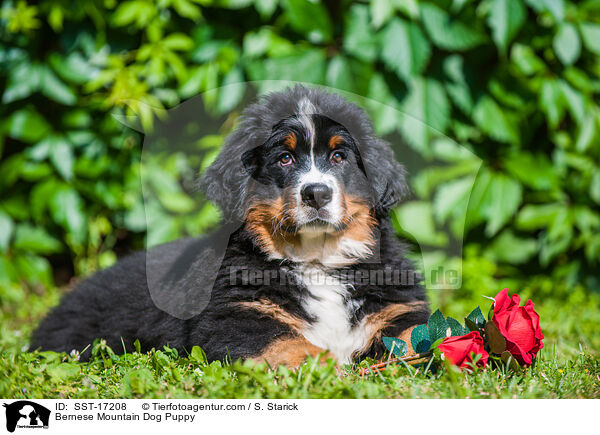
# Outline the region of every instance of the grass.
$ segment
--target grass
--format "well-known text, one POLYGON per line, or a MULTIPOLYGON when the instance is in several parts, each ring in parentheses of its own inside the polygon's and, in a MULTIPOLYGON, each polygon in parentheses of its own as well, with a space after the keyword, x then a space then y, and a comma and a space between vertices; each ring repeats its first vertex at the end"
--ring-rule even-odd
MULTIPOLYGON (((545 282, 535 283, 519 292, 525 298, 535 293, 536 310, 540 313, 545 345, 535 366, 522 372, 486 369, 470 374, 444 368, 435 374, 425 373, 420 369, 396 366, 379 374, 360 375, 360 369, 370 362, 364 361, 353 367, 345 367, 340 374, 331 362, 325 367, 310 359, 295 373, 283 367, 271 371, 265 364, 206 362, 199 348, 195 348, 190 355, 177 355, 176 351, 167 348, 143 354, 116 355, 100 342, 94 348, 95 357, 88 363, 78 363, 75 357, 51 352, 25 353, 31 331, 50 306, 58 302, 60 290, 52 289, 38 292, 17 290, 0 292, 0 372, 8 374, 0 379, 0 397, 13 398, 270 398, 600 398, 600 338, 596 332, 600 319, 599 296, 579 288, 565 292, 556 290, 563 287, 555 285, 549 286, 545 282)), ((487 301, 473 293, 449 302, 446 294, 431 294, 433 308, 441 305, 445 314, 458 317, 477 304, 487 307, 487 301)))

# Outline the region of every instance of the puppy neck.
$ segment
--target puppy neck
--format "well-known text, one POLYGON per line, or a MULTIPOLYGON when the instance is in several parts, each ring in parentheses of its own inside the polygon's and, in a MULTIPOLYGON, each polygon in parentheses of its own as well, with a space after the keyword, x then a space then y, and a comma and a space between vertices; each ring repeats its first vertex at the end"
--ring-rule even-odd
POLYGON ((312 231, 298 234, 294 243, 288 243, 283 245, 279 258, 302 264, 317 263, 326 267, 341 267, 351 265, 372 256, 374 243, 370 240, 355 240, 347 237, 343 234, 337 234, 324 231, 312 231))

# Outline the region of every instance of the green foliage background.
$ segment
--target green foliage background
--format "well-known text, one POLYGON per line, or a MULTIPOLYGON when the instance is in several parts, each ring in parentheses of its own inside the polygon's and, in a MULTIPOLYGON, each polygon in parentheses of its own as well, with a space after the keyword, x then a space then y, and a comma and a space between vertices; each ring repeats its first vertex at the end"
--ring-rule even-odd
MULTIPOLYGON (((367 107, 380 134, 398 133, 425 162, 442 161, 446 164, 410 175, 416 199, 395 212, 396 223, 421 242, 441 248, 450 241, 432 235, 441 228, 465 233, 463 288, 456 294, 435 293, 439 305, 449 304, 454 295, 495 294, 503 284, 533 294, 583 304, 600 285, 600 105, 600 1, 530 0, 390 0, 320 2, 300 0, 83 0, 7 1, 0 8, 0 307, 17 306, 30 291, 40 292, 113 263, 119 254, 149 245, 204 231, 216 224, 219 215, 212 207, 191 202, 184 182, 195 169, 178 154, 153 164, 155 199, 150 205, 158 222, 147 233, 140 179, 141 135, 123 127, 114 115, 136 115, 146 130, 151 130, 157 117, 186 99, 202 93, 207 109, 226 118, 222 131, 196 142, 207 153, 201 167, 209 163, 238 113, 250 81, 281 79, 324 85, 357 94, 390 106, 367 107), (456 144, 470 150, 484 162, 471 191, 475 159, 456 144), (468 206, 467 217, 456 211, 468 206), (227 92, 212 91, 227 84, 227 92)), ((259 82, 259 92, 268 91, 274 83, 259 82)), ((460 309, 458 296, 449 308, 460 309)))

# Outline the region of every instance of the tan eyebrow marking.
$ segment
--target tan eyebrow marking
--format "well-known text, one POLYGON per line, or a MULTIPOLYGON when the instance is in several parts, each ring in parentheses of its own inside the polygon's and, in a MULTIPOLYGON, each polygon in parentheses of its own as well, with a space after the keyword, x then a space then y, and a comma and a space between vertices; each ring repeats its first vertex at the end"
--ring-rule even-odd
POLYGON ((342 144, 344 141, 342 137, 338 135, 335 135, 331 137, 329 141, 329 148, 332 149, 333 149, 338 145, 342 144))
POLYGON ((285 145, 287 145, 292 151, 295 150, 297 141, 296 135, 294 133, 290 133, 285 137, 284 141, 285 145))

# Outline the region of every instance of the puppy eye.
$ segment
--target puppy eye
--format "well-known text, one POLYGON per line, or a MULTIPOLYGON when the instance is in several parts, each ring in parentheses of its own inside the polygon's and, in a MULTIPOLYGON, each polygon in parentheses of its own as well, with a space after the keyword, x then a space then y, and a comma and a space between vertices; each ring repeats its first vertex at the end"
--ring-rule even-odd
POLYGON ((345 158, 345 156, 342 152, 338 151, 334 151, 331 155, 330 159, 331 159, 332 162, 338 164, 342 162, 345 158))
POLYGON ((293 164, 293 158, 291 154, 291 153, 286 152, 281 155, 280 158, 279 162, 281 166, 288 166, 292 164, 293 164))

